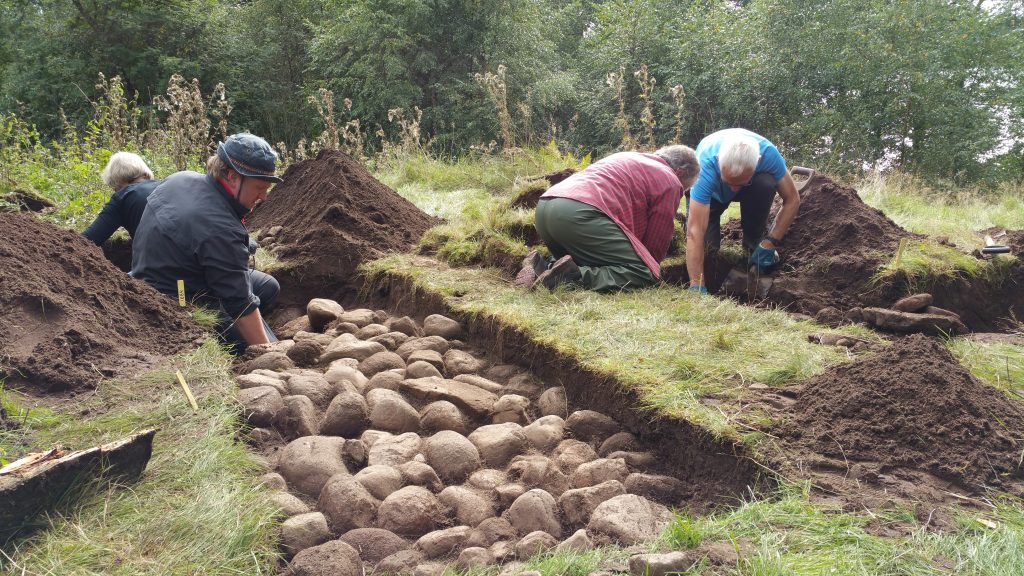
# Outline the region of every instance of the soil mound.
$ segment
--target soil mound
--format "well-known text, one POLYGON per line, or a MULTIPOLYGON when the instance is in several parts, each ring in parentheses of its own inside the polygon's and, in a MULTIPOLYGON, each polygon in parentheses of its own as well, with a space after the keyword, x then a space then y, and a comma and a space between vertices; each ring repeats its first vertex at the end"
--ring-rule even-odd
POLYGON ((250 228, 266 231, 277 226, 283 227, 275 236, 278 247, 276 253, 298 277, 318 276, 348 280, 361 262, 378 258, 389 252, 408 251, 416 244, 423 233, 438 222, 369 174, 363 166, 349 156, 337 150, 325 150, 314 159, 295 164, 287 170, 283 181, 253 213, 249 220, 250 228))
POLYGON ((105 259, 99 248, 79 235, 22 214, 0 212, 0 224, 7 236, 0 248, 0 336, 0 376, 10 385, 26 384, 42 390, 61 390, 92 385, 103 377, 129 374, 160 356, 179 352, 203 333, 174 302, 142 282, 132 279, 105 259))
POLYGON ((784 259, 770 296, 777 303, 808 314, 814 314, 827 305, 844 310, 856 306, 889 305, 892 295, 871 292, 869 282, 880 266, 895 253, 902 238, 915 236, 886 217, 884 213, 865 204, 855 189, 842 186, 824 176, 816 175, 801 192, 801 204, 797 218, 791 227, 780 250, 784 259))
POLYGON ((797 458, 810 464, 823 458, 867 481, 878 480, 882 474, 900 476, 901 471, 921 471, 945 481, 964 486, 1019 484, 1024 472, 1019 460, 1024 446, 1024 406, 974 379, 943 346, 928 337, 911 335, 870 358, 834 368, 803 383, 789 417, 774 433, 806 457, 797 458))

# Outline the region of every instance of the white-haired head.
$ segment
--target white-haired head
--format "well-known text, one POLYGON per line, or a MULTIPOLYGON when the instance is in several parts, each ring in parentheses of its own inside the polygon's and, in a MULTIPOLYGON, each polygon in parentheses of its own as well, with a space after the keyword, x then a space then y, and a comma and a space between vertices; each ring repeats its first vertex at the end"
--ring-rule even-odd
POLYGON ((118 152, 113 154, 102 173, 102 181, 116 191, 140 179, 153 179, 153 173, 146 163, 139 155, 128 152, 118 152))
POLYGON ((718 156, 719 169, 724 175, 731 178, 740 176, 748 173, 752 174, 760 158, 759 145, 756 139, 748 136, 738 135, 726 137, 723 141, 718 156))

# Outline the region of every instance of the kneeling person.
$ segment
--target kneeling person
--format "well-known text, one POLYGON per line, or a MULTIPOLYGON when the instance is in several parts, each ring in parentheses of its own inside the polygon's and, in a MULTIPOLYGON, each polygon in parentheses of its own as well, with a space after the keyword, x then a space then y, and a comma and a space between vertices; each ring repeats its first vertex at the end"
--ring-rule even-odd
POLYGON ((264 140, 251 134, 243 133, 230 136, 207 161, 206 175, 185 170, 171 175, 150 195, 133 243, 132 276, 145 281, 164 294, 178 296, 178 281, 183 281, 186 299, 211 306, 220 313, 221 319, 217 329, 220 335, 240 353, 248 345, 277 341, 263 317, 275 303, 280 287, 272 276, 249 268, 250 240, 243 219, 257 203, 264 200, 271 185, 282 181, 275 174, 277 155, 264 140))
POLYGON ((517 278, 518 284, 527 284, 533 272, 533 285, 553 289, 560 284, 573 284, 597 291, 614 291, 652 286, 660 277, 660 262, 666 255, 673 235, 675 215, 684 191, 692 185, 700 170, 694 150, 681 144, 660 148, 656 153, 623 152, 610 155, 552 187, 542 196, 536 210, 535 226, 542 240, 557 260, 548 268, 539 255, 533 252, 524 263, 524 269, 517 278))

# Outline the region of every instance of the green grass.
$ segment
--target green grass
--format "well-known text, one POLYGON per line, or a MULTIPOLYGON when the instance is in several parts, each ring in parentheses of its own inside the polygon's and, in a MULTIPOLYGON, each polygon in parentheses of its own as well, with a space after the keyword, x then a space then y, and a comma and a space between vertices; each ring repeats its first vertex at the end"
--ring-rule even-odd
MULTIPOLYGON (((577 357, 584 367, 613 377, 626 386, 637 391, 644 405, 659 413, 696 422, 721 437, 744 439, 761 415, 745 412, 739 403, 752 383, 781 386, 817 373, 827 365, 847 360, 844 349, 810 344, 807 335, 824 329, 814 323, 794 320, 784 312, 754 309, 725 299, 702 297, 671 287, 618 294, 603 295, 585 291, 527 292, 514 288, 492 270, 475 268, 449 268, 427 257, 395 256, 366 265, 370 277, 386 274, 408 277, 420 288, 445 296, 455 311, 497 317, 506 325, 522 329, 538 342, 551 345, 563 353, 577 357), (715 397, 714 407, 703 401, 715 397)), ((849 327, 848 332, 871 338, 866 331, 849 327)))
POLYGON ((935 237, 944 236, 965 252, 984 246, 983 238, 976 231, 996 227, 1019 230, 1024 228, 1024 186, 1006 183, 992 189, 955 189, 930 187, 919 180, 904 174, 887 173, 872 175, 854 184, 864 201, 871 206, 882 210, 888 217, 907 230, 935 237))
POLYGON ((33 409, 24 417, 34 448, 42 450, 58 443, 76 449, 94 446, 148 427, 158 427, 152 459, 142 480, 133 486, 93 494, 70 509, 50 516, 46 530, 7 546, 0 568, 12 574, 143 574, 164 575, 193 574, 272 574, 276 560, 273 529, 275 512, 256 479, 260 470, 244 446, 235 441, 238 409, 234 401, 235 386, 229 371, 229 357, 212 341, 191 354, 176 359, 168 368, 147 374, 138 382, 105 382, 96 393, 66 407, 68 411, 33 409), (173 375, 181 369, 201 406, 194 415, 173 375))
POLYGON ((1012 398, 1024 401, 1024 346, 1002 343, 994 343, 980 342, 963 338, 953 338, 947 344, 954 356, 978 379, 1006 393, 1012 398))

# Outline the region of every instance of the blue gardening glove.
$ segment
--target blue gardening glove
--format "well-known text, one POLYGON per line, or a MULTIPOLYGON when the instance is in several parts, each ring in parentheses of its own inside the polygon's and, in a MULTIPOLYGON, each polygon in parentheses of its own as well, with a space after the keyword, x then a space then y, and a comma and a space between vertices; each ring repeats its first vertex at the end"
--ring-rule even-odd
POLYGON ((705 285, 689 285, 688 291, 697 293, 701 295, 708 295, 709 293, 705 285))
POLYGON ((768 273, 778 264, 779 260, 778 252, 773 248, 767 248, 759 245, 752 254, 749 261, 749 266, 758 266, 758 273, 768 273))

